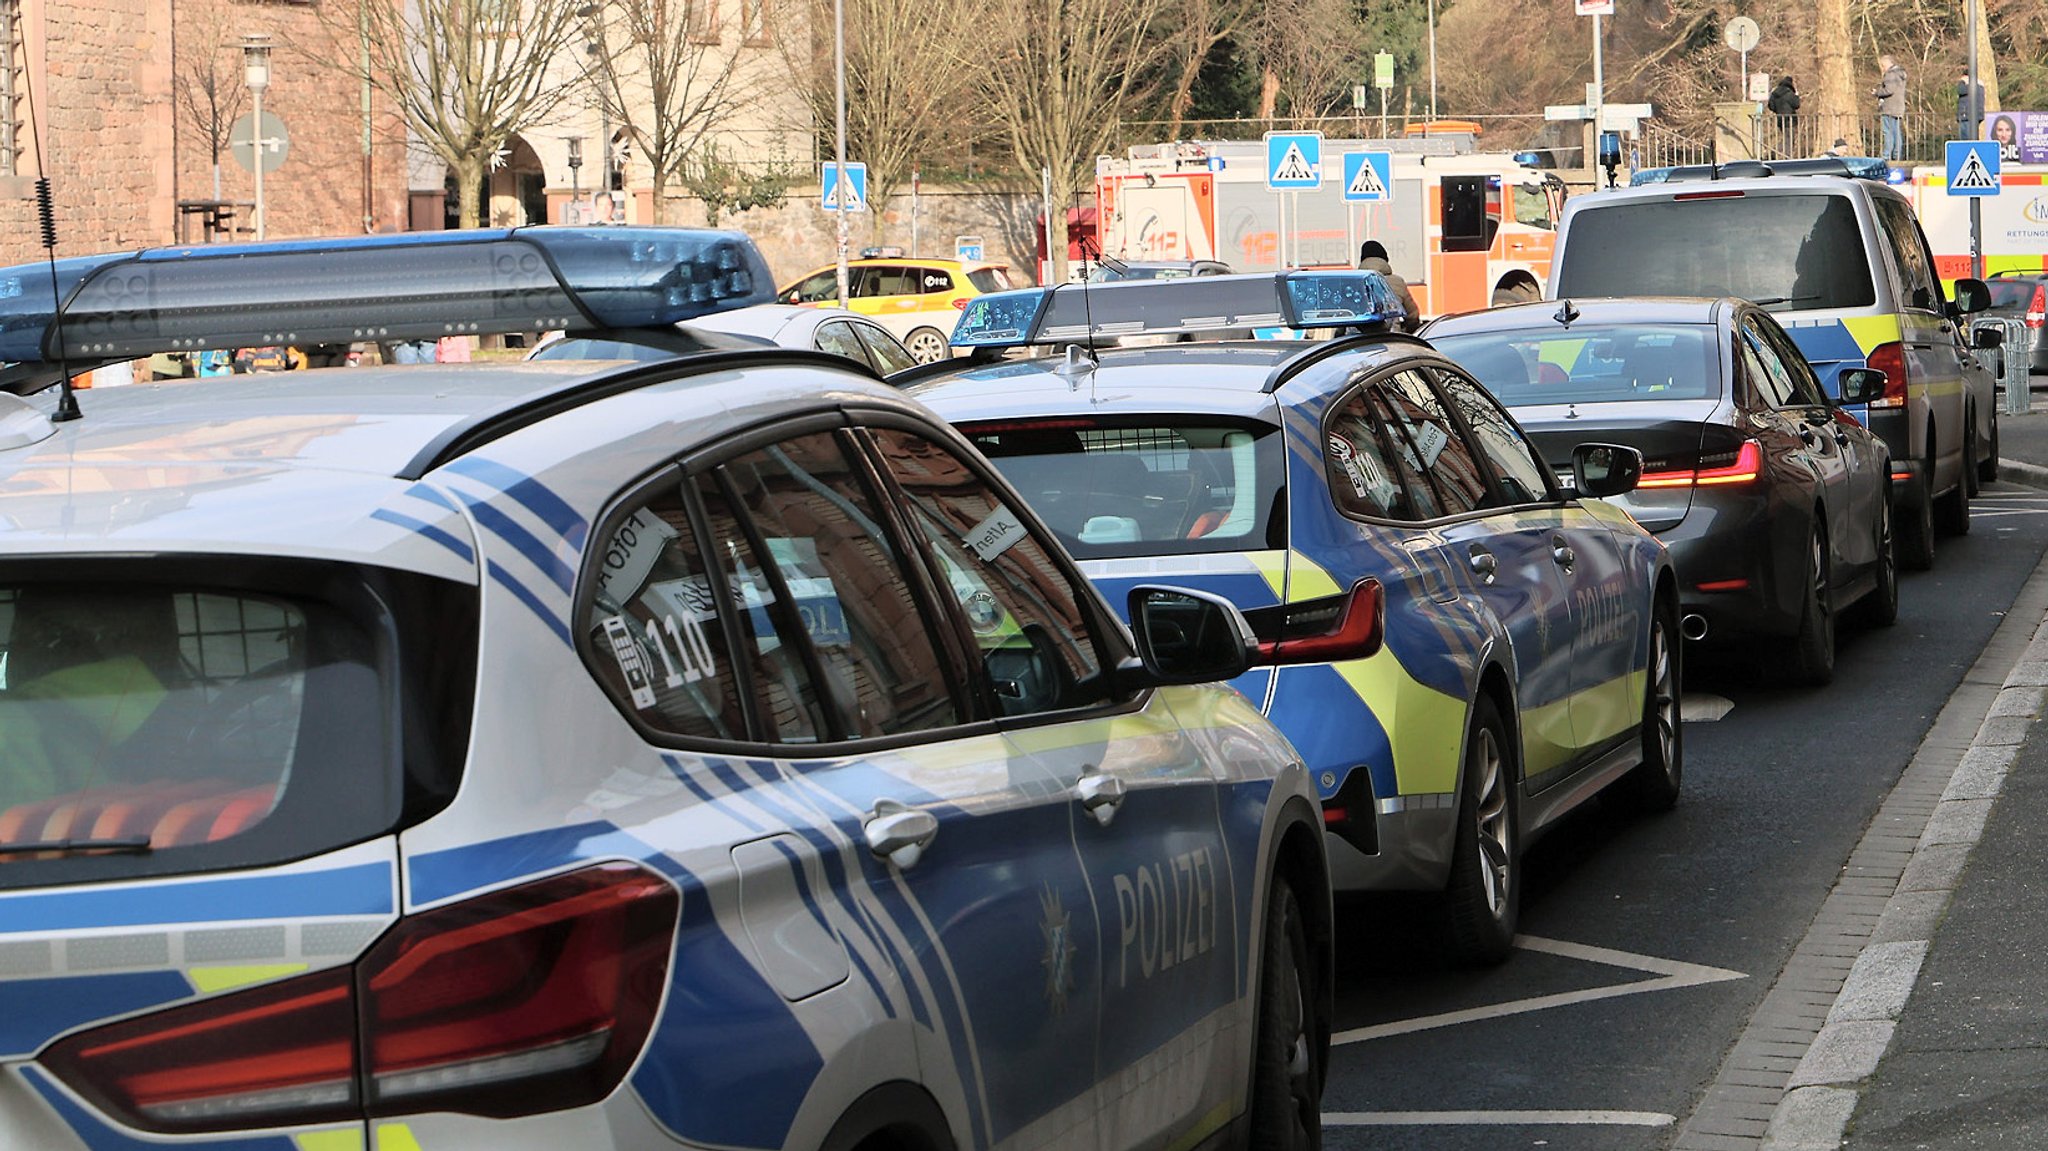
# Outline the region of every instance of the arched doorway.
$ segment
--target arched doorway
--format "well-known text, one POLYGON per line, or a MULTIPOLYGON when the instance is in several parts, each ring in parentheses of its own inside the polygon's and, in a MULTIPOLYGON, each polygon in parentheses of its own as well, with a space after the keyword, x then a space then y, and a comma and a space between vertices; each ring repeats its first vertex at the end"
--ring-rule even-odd
POLYGON ((487 178, 488 198, 483 225, 495 227, 513 227, 546 222, 548 217, 545 174, 538 154, 522 137, 515 135, 509 139, 499 153, 487 178))

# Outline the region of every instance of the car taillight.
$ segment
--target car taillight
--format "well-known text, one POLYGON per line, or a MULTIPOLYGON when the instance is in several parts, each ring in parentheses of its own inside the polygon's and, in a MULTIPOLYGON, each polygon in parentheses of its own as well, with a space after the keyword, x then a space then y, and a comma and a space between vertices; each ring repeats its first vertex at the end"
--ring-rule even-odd
POLYGON ((971 297, 961 296, 952 299, 951 304, 957 310, 964 310, 971 297))
POLYGON ((1362 579, 1347 593, 1257 610, 1246 615, 1259 639, 1257 665, 1276 665, 1360 659, 1378 652, 1383 638, 1383 590, 1378 580, 1362 579))
POLYGON ((1896 341, 1879 345, 1868 354, 1866 366, 1884 372, 1887 382, 1882 395, 1868 402, 1870 408, 1896 408, 1904 405, 1907 398, 1908 377, 1902 344, 1896 341))
POLYGON ((1745 440, 1737 449, 1703 455, 1697 468, 1646 472, 1639 478, 1638 489, 1733 485, 1755 481, 1762 474, 1761 447, 1756 440, 1745 440))
POLYGON ((2025 327, 2040 328, 2048 318, 2048 288, 2037 284, 2023 320, 2025 327))
POLYGON ((193 1133, 381 1117, 433 1110, 505 1118, 596 1103, 616 1088, 651 1032, 666 980, 680 900, 668 881, 634 864, 615 863, 582 869, 403 918, 356 963, 143 1016, 65 1038, 39 1057, 52 1073, 109 1114, 135 1128, 164 1133, 193 1133))

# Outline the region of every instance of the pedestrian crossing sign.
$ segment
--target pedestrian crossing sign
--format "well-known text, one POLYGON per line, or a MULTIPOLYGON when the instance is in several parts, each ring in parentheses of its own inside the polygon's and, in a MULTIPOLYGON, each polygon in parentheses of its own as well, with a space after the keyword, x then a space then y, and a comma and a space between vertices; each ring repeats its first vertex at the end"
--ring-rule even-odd
POLYGON ((1322 136, 1320 132, 1272 132, 1265 135, 1267 162, 1267 186, 1272 189, 1313 188, 1320 186, 1322 176, 1322 136))
POLYGON ((1391 152, 1348 152, 1343 155, 1343 199, 1352 202, 1389 202, 1394 198, 1391 177, 1391 152))
POLYGON ((822 208, 828 211, 863 211, 867 209, 866 167, 864 163, 848 162, 842 175, 836 163, 828 161, 823 164, 821 179, 822 208))
POLYGON ((1952 140, 1946 142, 1946 178, 1948 196, 1996 196, 2001 186, 2001 160, 1998 142, 1990 140, 1952 140))

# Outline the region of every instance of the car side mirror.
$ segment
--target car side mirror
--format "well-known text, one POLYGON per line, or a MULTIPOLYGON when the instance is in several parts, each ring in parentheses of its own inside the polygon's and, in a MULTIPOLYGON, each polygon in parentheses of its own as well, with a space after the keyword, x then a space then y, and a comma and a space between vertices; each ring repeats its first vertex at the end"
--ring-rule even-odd
POLYGON ((1955 281, 1953 306, 1956 315, 1969 315, 1987 310, 1991 305, 1991 299, 1988 287, 1982 280, 1965 277, 1955 281))
POLYGON ((1128 598, 1129 617, 1143 671, 1141 678, 1145 687, 1233 680, 1251 667, 1257 652, 1257 639, 1241 611, 1227 599, 1210 593, 1174 587, 1143 585, 1131 589, 1128 598))
POLYGON ((1577 445, 1571 452, 1575 487, 1579 494, 1594 497, 1606 497, 1624 494, 1635 489, 1640 481, 1643 469, 1643 457, 1637 449, 1621 445, 1590 443, 1577 445))
POLYGON ((1837 378, 1839 403, 1843 405, 1855 405, 1864 404, 1880 397, 1884 392, 1887 381, 1886 373, 1880 369, 1862 368, 1849 368, 1841 371, 1837 378))
POLYGON ((1973 347, 1980 350, 1987 350, 1999 348, 2003 343, 2003 332, 2000 328, 1991 326, 1972 327, 1971 335, 1973 347))

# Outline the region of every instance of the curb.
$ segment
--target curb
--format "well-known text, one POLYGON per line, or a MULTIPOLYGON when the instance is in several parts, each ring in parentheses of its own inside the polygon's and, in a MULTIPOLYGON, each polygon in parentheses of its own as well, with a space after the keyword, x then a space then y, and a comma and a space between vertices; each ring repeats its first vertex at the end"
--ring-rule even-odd
MULTIPOLYGON (((2036 623, 2026 646, 1998 686, 1996 696, 1931 808, 1895 889, 1887 899, 1871 941, 1858 953, 1813 1042, 1794 1068, 1762 1138, 1759 1151, 1816 1151, 1839 1146, 1854 1116, 1861 1093, 1885 1056, 1939 925, 1960 882, 1995 801, 2029 731, 2048 706, 2048 619, 2036 623)), ((2029 599, 2048 576, 2048 566, 2033 575, 2016 602, 2029 599)), ((2034 475, 2033 486, 2048 487, 2048 468, 2021 464, 2034 475)))
POLYGON ((2000 460, 1998 467, 1998 479, 2035 488, 2048 489, 2048 467, 2012 460, 2000 460))

